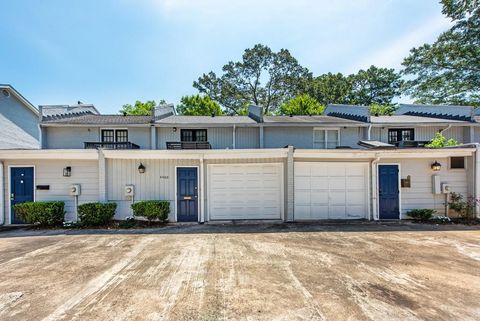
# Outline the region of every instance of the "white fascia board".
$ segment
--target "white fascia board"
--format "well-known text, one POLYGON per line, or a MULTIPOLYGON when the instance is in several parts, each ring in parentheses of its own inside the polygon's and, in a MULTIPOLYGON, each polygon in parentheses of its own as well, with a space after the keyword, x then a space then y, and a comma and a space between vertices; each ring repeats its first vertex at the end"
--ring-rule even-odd
POLYGON ((79 127, 84 128, 88 127, 89 128, 93 127, 104 128, 120 128, 139 127, 151 127, 152 124, 114 124, 110 123, 102 124, 70 124, 48 123, 40 123, 41 128, 42 127, 79 127))
POLYGON ((239 127, 252 127, 254 128, 259 127, 260 124, 256 123, 237 123, 215 124, 205 124, 199 123, 177 124, 170 124, 172 123, 165 124, 159 123, 161 124, 155 123, 154 126, 158 128, 181 128, 179 129, 186 128, 233 128, 234 126, 238 128, 239 127))
POLYGON ((36 159, 66 159, 89 160, 98 160, 98 151, 93 149, 84 150, 84 149, 75 150, 69 149, 40 149, 38 150, 0 150, 0 159, 5 160, 36 159))
POLYGON ((330 123, 326 123, 317 122, 313 123, 262 123, 262 126, 267 127, 309 127, 330 128, 342 128, 346 127, 348 128, 353 127, 357 127, 364 128, 362 127, 367 127, 370 125, 367 123, 354 124, 344 123, 336 123, 334 124, 330 123))
POLYGON ((373 149, 367 150, 306 150, 298 149, 294 151, 294 158, 298 158, 325 159, 329 158, 334 159, 348 159, 354 161, 357 159, 374 159, 379 157, 382 158, 426 158, 439 157, 462 156, 472 156, 475 151, 475 148, 446 148, 444 149, 406 149, 384 150, 373 149))
POLYGON ((243 150, 103 150, 105 158, 128 159, 210 159, 241 159, 264 158, 278 158, 287 157, 288 149, 271 149, 267 150, 263 149, 245 149, 243 150))

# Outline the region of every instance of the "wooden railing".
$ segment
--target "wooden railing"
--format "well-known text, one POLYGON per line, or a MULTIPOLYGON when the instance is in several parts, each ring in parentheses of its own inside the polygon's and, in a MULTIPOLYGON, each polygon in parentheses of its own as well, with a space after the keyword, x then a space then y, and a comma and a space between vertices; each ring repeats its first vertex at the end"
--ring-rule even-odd
POLYGON ((174 150, 193 149, 211 149, 211 146, 209 142, 166 142, 166 148, 169 150, 174 150))
POLYGON ((140 146, 130 142, 84 142, 84 148, 87 149, 100 149, 98 148, 107 149, 119 150, 132 149, 140 149, 140 146))

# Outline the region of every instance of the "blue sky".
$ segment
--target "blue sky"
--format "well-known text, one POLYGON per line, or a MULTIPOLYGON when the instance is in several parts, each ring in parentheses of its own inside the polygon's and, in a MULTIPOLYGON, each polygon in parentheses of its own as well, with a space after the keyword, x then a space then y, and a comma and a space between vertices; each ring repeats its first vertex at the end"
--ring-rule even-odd
POLYGON ((239 60, 244 49, 261 42, 275 50, 286 48, 304 65, 316 75, 327 72, 352 73, 372 65, 398 68, 411 47, 433 41, 439 33, 449 27, 451 22, 441 15, 441 7, 437 0, 171 0, 96 0, 70 1, 54 0, 36 1, 17 0, 2 2, 0 17, 0 83, 10 83, 34 104, 73 104, 78 100, 96 105, 102 113, 116 113, 124 103, 132 103, 136 100, 164 99, 176 104, 182 95, 197 93, 191 83, 202 74, 211 70, 219 71, 228 60, 239 60))

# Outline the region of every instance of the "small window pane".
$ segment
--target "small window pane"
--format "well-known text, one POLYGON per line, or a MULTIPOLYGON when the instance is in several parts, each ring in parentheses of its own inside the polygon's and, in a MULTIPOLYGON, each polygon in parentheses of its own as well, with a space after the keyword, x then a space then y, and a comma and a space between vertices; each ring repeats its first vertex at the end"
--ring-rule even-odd
POLYGON ((319 143, 320 143, 325 141, 325 130, 315 130, 314 133, 314 142, 319 143))
POLYGON ((193 131, 191 130, 181 130, 181 141, 189 142, 193 141, 193 131))
POLYGON ((465 158, 463 157, 451 157, 450 160, 450 168, 453 169, 464 169, 465 167, 465 158))
POLYGON ((395 130, 389 130, 388 135, 388 142, 391 143, 396 143, 398 141, 397 136, 397 131, 395 130))
POLYGON ((127 142, 128 142, 128 131, 126 130, 117 130, 116 133, 116 142, 122 142, 120 143, 127 142))
POLYGON ((114 131, 115 130, 102 130, 102 142, 115 142, 114 131))
POLYGON ((195 133, 195 141, 200 142, 206 142, 207 140, 207 131, 205 130, 196 130, 195 133))

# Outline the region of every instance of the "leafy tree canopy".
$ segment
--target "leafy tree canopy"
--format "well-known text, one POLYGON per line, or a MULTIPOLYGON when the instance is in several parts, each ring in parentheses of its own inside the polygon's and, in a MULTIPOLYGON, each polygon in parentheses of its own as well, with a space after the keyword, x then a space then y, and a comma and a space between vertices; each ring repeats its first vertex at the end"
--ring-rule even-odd
POLYGON ((392 103, 393 98, 401 94, 401 87, 403 83, 399 74, 394 69, 382 68, 372 66, 365 70, 361 70, 357 73, 346 76, 340 73, 334 74, 330 73, 319 76, 313 79, 308 87, 309 94, 323 104, 350 104, 367 106, 374 104, 388 105, 392 103))
POLYGON ((222 67, 222 74, 217 76, 213 71, 202 75, 193 85, 200 93, 204 93, 224 107, 230 113, 237 114, 247 105, 252 103, 263 107, 265 113, 276 111, 282 103, 298 94, 305 85, 306 80, 310 79, 311 75, 307 68, 302 67, 286 48, 275 53, 266 45, 257 44, 252 48, 246 49, 241 61, 235 62, 231 61, 222 67))
POLYGON ((178 114, 185 115, 196 115, 194 116, 202 115, 206 116, 215 115, 222 115, 223 112, 219 104, 207 96, 203 96, 196 94, 198 95, 184 96, 182 97, 180 103, 176 108, 178 114))
POLYGON ((479 2, 474 0, 442 0, 444 14, 448 15, 456 23, 447 31, 442 33, 433 44, 425 44, 419 47, 411 49, 410 54, 403 62, 404 69, 403 73, 414 78, 406 83, 406 93, 415 98, 418 103, 471 105, 480 107, 480 11, 479 2))
POLYGON ((389 116, 394 114, 395 108, 391 105, 387 105, 373 104, 369 106, 370 114, 370 115, 379 116, 389 116))
POLYGON ((301 94, 291 99, 283 104, 280 108, 280 113, 284 115, 320 115, 324 112, 325 107, 315 99, 311 97, 307 94, 301 94))
POLYGON ((431 143, 426 144, 425 147, 430 148, 441 148, 445 147, 456 146, 460 144, 455 140, 451 138, 447 140, 445 136, 441 135, 443 134, 439 132, 437 133, 436 133, 434 138, 429 142, 431 143))
MULTIPOLYGON (((156 102, 153 100, 148 101, 144 102, 137 100, 134 105, 128 104, 123 104, 122 109, 121 108, 120 113, 124 113, 128 115, 139 115, 148 116, 152 115, 152 111, 155 106, 157 106, 156 102)), ((160 100, 159 104, 163 104, 167 103, 163 100, 160 100)))

